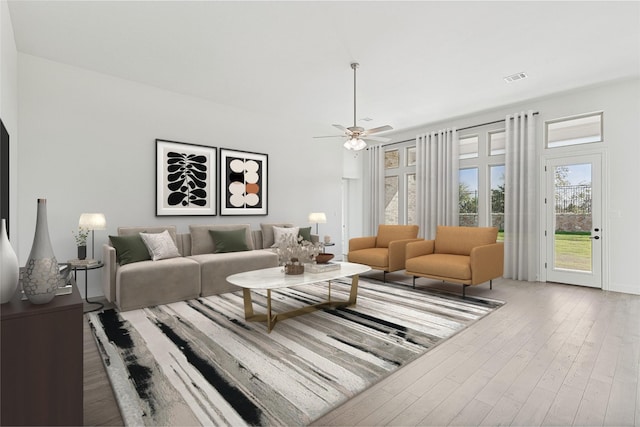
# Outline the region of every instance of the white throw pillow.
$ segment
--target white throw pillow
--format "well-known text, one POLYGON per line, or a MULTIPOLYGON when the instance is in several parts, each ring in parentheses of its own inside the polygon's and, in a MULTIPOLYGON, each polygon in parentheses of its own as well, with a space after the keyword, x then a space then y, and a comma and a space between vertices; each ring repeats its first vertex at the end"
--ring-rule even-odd
POLYGON ((146 246, 153 261, 178 257, 181 256, 175 244, 168 231, 166 230, 161 233, 139 233, 146 246))
POLYGON ((273 226, 274 238, 274 244, 270 247, 277 247, 278 244, 284 237, 293 236, 294 241, 298 242, 297 241, 298 236, 299 232, 299 227, 289 227, 285 228, 281 227, 273 226))

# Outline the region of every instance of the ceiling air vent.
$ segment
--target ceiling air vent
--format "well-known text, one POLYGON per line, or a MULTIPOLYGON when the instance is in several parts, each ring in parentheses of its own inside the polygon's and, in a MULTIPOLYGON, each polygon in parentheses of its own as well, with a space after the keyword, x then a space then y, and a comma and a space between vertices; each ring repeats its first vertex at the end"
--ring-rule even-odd
POLYGON ((528 77, 524 72, 520 72, 506 77, 504 77, 504 80, 508 83, 510 83, 516 81, 521 80, 528 77))

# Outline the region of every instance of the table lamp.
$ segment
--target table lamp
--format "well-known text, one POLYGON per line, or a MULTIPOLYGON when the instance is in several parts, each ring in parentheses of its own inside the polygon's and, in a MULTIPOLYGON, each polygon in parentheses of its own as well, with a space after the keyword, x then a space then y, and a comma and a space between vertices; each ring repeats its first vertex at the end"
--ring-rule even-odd
POLYGON ((324 212, 317 212, 315 213, 310 213, 308 219, 309 223, 314 224, 316 224, 316 235, 318 235, 318 224, 321 223, 326 223, 326 216, 324 212))
POLYGON ((102 230, 106 229, 106 219, 103 213, 82 213, 79 220, 79 228, 83 228, 92 231, 92 259, 95 259, 94 247, 95 239, 94 234, 94 230, 102 230))

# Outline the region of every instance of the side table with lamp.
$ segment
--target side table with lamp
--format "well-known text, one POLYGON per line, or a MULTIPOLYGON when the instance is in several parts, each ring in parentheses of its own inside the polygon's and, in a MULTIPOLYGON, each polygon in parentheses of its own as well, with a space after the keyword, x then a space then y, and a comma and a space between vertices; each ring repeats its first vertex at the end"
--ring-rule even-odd
POLYGON ((99 305, 99 306, 86 312, 98 311, 104 307, 102 303, 93 301, 93 302, 88 299, 88 271, 102 268, 104 265, 102 262, 95 259, 95 230, 106 230, 106 219, 103 213, 82 213, 79 219, 78 227, 84 229, 91 231, 92 241, 92 246, 91 259, 84 260, 74 259, 68 261, 74 272, 74 279, 77 279, 77 271, 80 270, 85 272, 85 300, 88 304, 99 305))

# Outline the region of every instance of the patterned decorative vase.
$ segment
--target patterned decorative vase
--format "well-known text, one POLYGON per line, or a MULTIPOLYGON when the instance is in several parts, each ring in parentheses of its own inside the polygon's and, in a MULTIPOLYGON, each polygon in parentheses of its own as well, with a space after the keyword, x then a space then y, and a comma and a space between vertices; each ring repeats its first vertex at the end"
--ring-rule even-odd
POLYGON ((6 220, 2 219, 1 224, 2 228, 0 231, 0 303, 3 304, 8 302, 14 295, 18 285, 19 279, 19 264, 16 254, 11 245, 6 230, 6 220))
POLYGON ((37 219, 34 239, 31 251, 23 273, 22 284, 24 292, 31 303, 36 304, 44 304, 50 302, 54 297, 60 281, 60 276, 58 264, 51 245, 48 228, 46 204, 46 199, 38 199, 37 204, 37 219))

